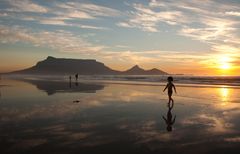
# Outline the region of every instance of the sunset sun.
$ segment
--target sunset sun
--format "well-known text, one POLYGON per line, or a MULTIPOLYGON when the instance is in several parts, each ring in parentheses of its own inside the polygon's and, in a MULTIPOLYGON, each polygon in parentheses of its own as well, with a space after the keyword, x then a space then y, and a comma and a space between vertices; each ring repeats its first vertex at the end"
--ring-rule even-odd
POLYGON ((230 64, 225 62, 226 63, 222 63, 220 66, 220 69, 227 70, 231 68, 230 64))
POLYGON ((222 70, 227 70, 231 69, 231 65, 230 61, 231 61, 229 57, 224 57, 226 56, 222 57, 219 59, 219 68, 222 70))

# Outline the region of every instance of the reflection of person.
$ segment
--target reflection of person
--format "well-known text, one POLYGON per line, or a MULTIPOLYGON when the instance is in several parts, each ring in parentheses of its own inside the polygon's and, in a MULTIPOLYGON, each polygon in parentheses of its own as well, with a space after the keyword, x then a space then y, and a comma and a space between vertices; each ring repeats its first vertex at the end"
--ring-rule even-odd
POLYGON ((172 82, 173 80, 173 76, 172 78, 171 76, 167 78, 168 82, 168 83, 164 89, 163 92, 168 88, 168 92, 169 102, 168 102, 169 104, 171 100, 173 102, 172 96, 173 90, 171 89, 174 89, 175 93, 177 93, 176 90, 175 86, 172 82))
POLYGON ((75 74, 75 86, 78 86, 78 74, 75 74))
POLYGON ((75 85, 76 86, 78 86, 78 82, 76 80, 75 85))
POLYGON ((167 128, 166 126, 167 131, 172 131, 172 126, 175 122, 176 116, 176 114, 173 119, 171 111, 173 109, 174 103, 172 102, 173 103, 168 103, 168 108, 167 117, 162 116, 162 117, 164 120, 167 126, 167 128))

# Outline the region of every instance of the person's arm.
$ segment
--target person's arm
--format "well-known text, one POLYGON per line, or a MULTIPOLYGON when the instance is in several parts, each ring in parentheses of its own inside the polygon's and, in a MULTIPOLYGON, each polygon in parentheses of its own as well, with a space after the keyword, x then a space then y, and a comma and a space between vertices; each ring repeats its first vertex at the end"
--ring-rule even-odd
POLYGON ((165 121, 167 124, 167 119, 163 116, 162 117, 165 121))
POLYGON ((163 91, 163 92, 167 89, 168 85, 169 84, 167 84, 163 91))
POLYGON ((176 94, 177 93, 175 85, 173 83, 173 87, 176 94))

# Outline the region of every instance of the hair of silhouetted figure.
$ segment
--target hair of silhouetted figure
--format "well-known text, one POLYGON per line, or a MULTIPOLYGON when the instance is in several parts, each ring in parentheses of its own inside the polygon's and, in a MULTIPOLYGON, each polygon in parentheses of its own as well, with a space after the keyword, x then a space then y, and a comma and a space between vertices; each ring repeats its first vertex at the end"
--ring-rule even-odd
POLYGON ((170 75, 167 79, 167 80, 172 82, 173 81, 173 77, 171 76, 170 75))

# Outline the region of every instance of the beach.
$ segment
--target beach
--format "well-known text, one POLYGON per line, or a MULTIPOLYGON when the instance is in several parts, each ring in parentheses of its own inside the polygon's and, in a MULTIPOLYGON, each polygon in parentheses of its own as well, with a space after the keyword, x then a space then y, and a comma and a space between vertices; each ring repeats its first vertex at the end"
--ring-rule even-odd
POLYGON ((238 153, 240 142, 240 90, 238 86, 212 85, 200 84, 194 85, 192 84, 176 83, 177 94, 173 93, 174 104, 170 111, 169 109, 167 92, 163 92, 166 83, 157 84, 141 82, 140 83, 131 81, 125 82, 121 82, 93 80, 88 81, 84 80, 70 83, 66 80, 61 81, 39 80, 35 79, 29 80, 2 79, 0 83, 0 91, 1 95, 0 100, 0 136, 1 153, 73 153, 137 153, 141 154, 164 153, 231 153, 238 153), (167 124, 163 117, 167 118, 171 115, 172 124, 167 124), (166 128, 171 126, 171 132, 166 128))

